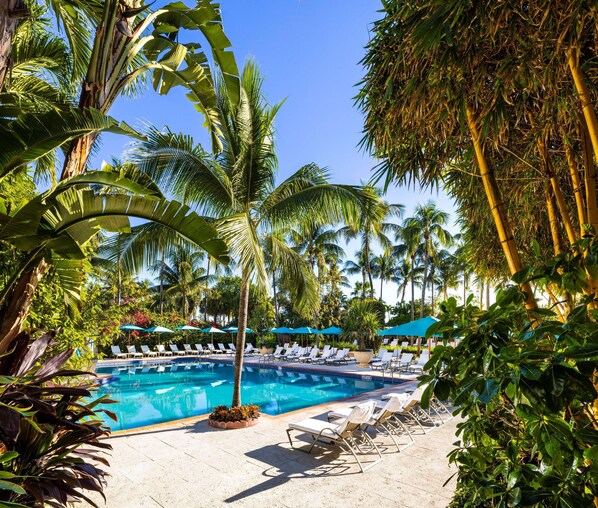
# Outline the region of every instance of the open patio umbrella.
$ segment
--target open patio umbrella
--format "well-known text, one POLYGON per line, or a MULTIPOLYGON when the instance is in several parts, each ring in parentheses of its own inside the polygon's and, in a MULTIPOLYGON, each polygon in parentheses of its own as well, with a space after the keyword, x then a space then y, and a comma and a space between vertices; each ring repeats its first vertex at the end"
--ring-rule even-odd
POLYGON ((270 330, 271 333, 278 334, 292 334, 294 330, 293 328, 283 327, 277 327, 279 328, 274 328, 270 330))
POLYGON ((342 332, 342 329, 338 327, 332 326, 331 326, 320 331, 319 333, 323 335, 329 335, 333 336, 333 342, 332 346, 334 349, 334 344, 335 340, 334 340, 336 336, 340 336, 342 332))
POLYGON ((134 331, 146 331, 143 328, 132 324, 124 324, 126 325, 121 325, 120 324, 119 329, 124 330, 129 332, 127 336, 128 342, 127 340, 127 344, 130 344, 131 336, 131 332, 134 331))
MULTIPOLYGON (((407 336, 418 337, 418 351, 420 348, 421 338, 426 336, 426 333, 429 327, 439 321, 439 320, 431 316, 427 316, 422 318, 378 332, 378 335, 383 336, 407 336)), ((439 337, 439 335, 435 335, 435 337, 439 337)), ((429 348, 430 350, 430 343, 429 348)))
POLYGON ((177 330, 190 331, 200 331, 200 328, 192 326, 193 325, 184 325, 176 328, 177 330))
POLYGON ((293 330, 290 333, 294 335, 309 335, 320 334, 319 330, 310 327, 304 326, 305 327, 300 327, 293 330))
POLYGON ((150 333, 174 333, 174 331, 165 327, 159 326, 156 326, 143 330, 150 333))
POLYGON ((213 327, 207 327, 205 328, 200 330, 201 333, 207 333, 212 334, 211 338, 212 338, 212 347, 214 344, 214 336, 213 334, 226 334, 226 332, 220 329, 213 327))
MULTIPOLYGON (((238 333, 238 327, 234 327, 233 326, 229 327, 222 329, 223 331, 233 333, 238 333)), ((246 328, 246 334, 251 334, 255 332, 249 328, 246 328)))

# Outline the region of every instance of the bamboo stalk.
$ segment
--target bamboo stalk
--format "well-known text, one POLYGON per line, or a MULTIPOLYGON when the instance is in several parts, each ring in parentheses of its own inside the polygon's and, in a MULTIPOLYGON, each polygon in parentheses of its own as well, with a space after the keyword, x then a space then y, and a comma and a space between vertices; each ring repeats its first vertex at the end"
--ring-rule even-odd
POLYGON ((583 225, 587 223, 587 218, 583 193, 583 185, 580 177, 578 165, 570 145, 565 141, 564 143, 566 156, 572 183, 576 203, 577 213, 580 230, 580 236, 583 236, 584 232, 583 225))
MULTIPOLYGON (((468 104, 466 110, 468 125, 471 133, 479 169, 487 199, 492 213, 499 238, 502 247, 512 276, 513 275, 523 269, 523 264, 515 243, 511 227, 495 176, 489 165, 485 155, 483 145, 475 116, 468 104)), ((525 307, 529 310, 537 309, 537 304, 531 287, 529 283, 524 283, 519 286, 526 294, 525 307)))
POLYGON ((594 155, 598 158, 598 120, 594 106, 591 99, 591 94, 584 77, 579 64, 579 50, 575 47, 571 47, 568 53, 568 64, 581 102, 583 114, 585 119, 590 140, 594 151, 594 155))
POLYGON ((558 222, 558 218, 556 212, 556 205, 552 187, 549 183, 546 188, 546 202, 549 220, 551 235, 553 243, 554 253, 558 256, 564 252, 564 248, 558 222))
POLYGON ((538 139, 537 143, 540 156, 543 162, 544 168, 552 187, 552 194, 556 202, 567 236, 568 240, 571 246, 580 238, 572 223, 569 207, 564 198, 561 187, 556 176, 555 172, 549 157, 546 142, 542 139, 538 139))
POLYGON ((598 230, 598 199, 596 189, 596 170, 590 147, 590 142, 587 124, 584 117, 580 115, 579 129, 580 133, 582 148, 582 153, 584 165, 584 177, 586 210, 587 214, 587 221, 594 229, 594 235, 598 230))

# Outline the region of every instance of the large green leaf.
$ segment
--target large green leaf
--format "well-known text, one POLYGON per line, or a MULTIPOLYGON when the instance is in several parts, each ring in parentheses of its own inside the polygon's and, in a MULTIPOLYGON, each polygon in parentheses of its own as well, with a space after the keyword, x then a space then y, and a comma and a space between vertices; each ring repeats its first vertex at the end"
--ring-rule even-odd
POLYGON ((105 132, 117 133, 142 139, 142 136, 124 122, 119 122, 95 109, 81 110, 74 108, 63 110, 53 110, 45 113, 24 115, 13 121, 0 125, 0 178, 23 165, 33 162, 44 156, 53 150, 74 139, 94 133, 105 132))
POLYGON ((82 255, 77 246, 82 247, 104 224, 115 225, 122 228, 122 217, 136 217, 157 222, 177 231, 180 235, 204 249, 214 258, 224 263, 228 262, 228 250, 225 243, 219 238, 215 228, 194 212, 190 212, 188 207, 177 202, 157 199, 152 197, 119 195, 99 195, 88 189, 78 189, 71 187, 47 200, 41 197, 32 201, 19 210, 0 231, 0 239, 8 241, 20 250, 31 251, 44 245, 49 246, 63 257, 76 259, 82 255))

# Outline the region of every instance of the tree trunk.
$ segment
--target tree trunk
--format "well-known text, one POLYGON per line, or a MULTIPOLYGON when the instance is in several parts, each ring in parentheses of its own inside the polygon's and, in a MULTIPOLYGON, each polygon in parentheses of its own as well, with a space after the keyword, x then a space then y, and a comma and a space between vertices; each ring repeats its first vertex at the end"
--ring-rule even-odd
POLYGON ((165 255, 165 251, 163 247, 162 249, 161 262, 160 268, 159 283, 159 310, 161 317, 163 314, 163 279, 164 271, 165 255))
POLYGON ((365 299, 366 297, 366 273, 365 266, 362 270, 362 299, 365 299))
POLYGON ((467 295, 468 277, 466 272, 464 269, 463 274, 463 305, 466 305, 467 295))
POLYGON ((420 318, 424 317, 425 299, 426 288, 428 281, 428 276, 429 256, 427 248, 427 239, 425 243, 424 264, 424 272, 422 290, 421 303, 420 314, 420 318))
POLYGON ((381 275, 380 280, 380 296, 379 298, 382 302, 383 286, 384 278, 381 275))
POLYGON ((403 303, 404 301, 405 294, 406 292, 407 280, 405 280, 402 285, 401 296, 400 302, 403 303))
MULTIPOLYGON (((489 165, 484 152, 482 139, 477 125, 477 121, 471 108, 468 105, 466 110, 468 125, 470 130, 486 196, 491 210, 501 244, 507 260, 511 275, 513 275, 523 269, 523 264, 515 243, 512 231, 499 188, 496 181, 495 176, 489 165)), ((524 283, 519 286, 526 294, 525 307, 529 310, 537 308, 537 304, 531 287, 529 283, 524 283)))
POLYGON ((278 311, 279 313, 278 307, 277 290, 276 285, 275 272, 273 269, 272 276, 273 300, 274 304, 275 320, 275 325, 278 326, 278 311))
POLYGON ((482 279, 480 279, 480 283, 479 287, 480 291, 479 295, 480 299, 480 309, 484 310, 483 309, 483 299, 484 283, 482 279))
POLYGON ((490 281, 487 281, 486 286, 486 308, 489 309, 490 305, 490 281))
POLYGON ((0 90, 3 90, 6 76, 12 66, 11 53, 13 36, 17 26, 18 20, 29 15, 28 11, 23 0, 0 0, 0 90))
POLYGON ((210 269, 211 259, 208 253, 207 267, 206 272, 206 288, 204 302, 204 322, 208 323, 207 322, 207 310, 208 306, 209 290, 209 285, 210 269))
POLYGON ((243 268, 242 279, 240 291, 240 296, 238 322, 238 330, 236 344, 236 349, 234 367, 234 385, 231 407, 241 406, 241 382, 243 362, 243 354, 245 347, 245 343, 249 297, 249 278, 247 269, 243 268))
POLYGON ((366 260, 366 268, 369 282, 370 286, 370 296, 373 300, 374 296, 374 292, 373 279, 371 267, 370 256, 369 240, 366 235, 366 238, 364 248, 366 260))
POLYGON ((568 55, 568 63, 582 107, 582 111, 584 116, 590 140, 593 148, 594 154, 598 160, 598 120, 594 106, 591 98, 591 94, 581 70, 579 62, 579 48, 570 48, 568 55))
POLYGON ((414 276, 415 260, 415 256, 412 256, 411 259, 411 321, 414 321, 415 317, 415 308, 414 303, 415 305, 414 286, 414 276))
POLYGON ((546 189, 546 199, 551 235, 553 244, 554 254, 557 256, 564 252, 564 248, 558 222, 558 219, 556 213, 556 206, 552 187, 549 182, 546 189))
POLYGON ((586 212, 583 193, 583 185, 580 177, 578 165, 570 145, 565 141, 564 143, 566 156, 570 174, 576 205, 580 237, 584 235, 583 225, 587 223, 586 212))
POLYGON ((0 308, 0 316, 2 316, 2 320, 0 324, 0 354, 4 354, 11 349, 12 342, 18 334, 28 314, 33 297, 39 283, 46 271, 48 266, 44 259, 35 263, 33 267, 26 269, 21 275, 18 282, 13 286, 0 308))
POLYGON ((435 305, 434 288, 434 281, 433 283, 434 277, 434 271, 432 271, 431 278, 432 281, 430 285, 431 301, 431 310, 433 316, 434 314, 435 305))
POLYGON ((584 165, 584 173, 585 199, 587 215, 587 223, 591 225, 594 229, 594 234, 598 234, 598 202, 596 188, 597 188, 596 179, 596 172, 591 150, 591 143, 585 119, 581 116, 580 121, 580 136, 582 144, 582 150, 584 165))

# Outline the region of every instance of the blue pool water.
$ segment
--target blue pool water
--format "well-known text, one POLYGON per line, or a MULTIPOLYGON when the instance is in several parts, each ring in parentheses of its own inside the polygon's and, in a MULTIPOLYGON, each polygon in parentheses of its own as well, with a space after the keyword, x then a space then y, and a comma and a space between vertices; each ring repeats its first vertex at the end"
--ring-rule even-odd
MULTIPOLYGON (((204 361, 191 362, 182 360, 166 364, 122 364, 117 367, 101 367, 97 369, 97 374, 112 374, 111 382, 101 386, 94 397, 108 394, 119 402, 106 407, 118 415, 118 422, 107 420, 113 431, 129 429, 209 413, 216 405, 229 405, 232 397, 233 383, 233 364, 204 361)), ((263 413, 275 415, 330 401, 341 399, 384 387, 389 385, 381 380, 362 377, 332 375, 327 373, 245 365, 243 369, 242 384, 242 402, 258 404, 263 413)))

